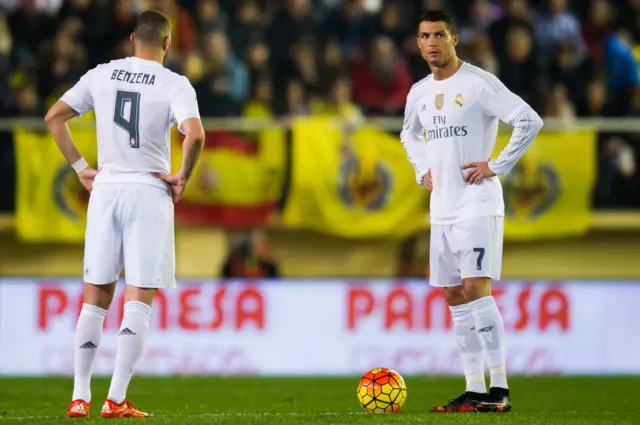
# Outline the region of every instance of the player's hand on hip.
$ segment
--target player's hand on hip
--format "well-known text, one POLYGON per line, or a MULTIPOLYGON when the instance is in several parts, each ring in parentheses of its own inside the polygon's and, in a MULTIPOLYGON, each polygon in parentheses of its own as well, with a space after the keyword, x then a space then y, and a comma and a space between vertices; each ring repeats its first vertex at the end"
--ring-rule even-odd
POLYGON ((429 190, 430 191, 434 190, 433 189, 433 183, 432 179, 431 170, 429 169, 427 173, 423 177, 423 186, 429 190))
POLYGON ((475 184, 480 183, 483 178, 492 177, 497 174, 493 173, 489 167, 488 162, 471 162, 463 165, 462 169, 466 170, 470 170, 465 177, 465 181, 470 184, 475 184))
POLYGON ((181 197, 185 189, 186 183, 186 178, 182 175, 180 173, 176 174, 171 174, 167 175, 163 174, 153 173, 153 176, 159 179, 164 181, 170 185, 173 202, 177 203, 181 197))
POLYGON ((93 184, 95 178, 100 171, 101 170, 96 170, 90 167, 88 167, 77 173, 77 174, 80 181, 83 186, 90 192, 92 192, 93 184))

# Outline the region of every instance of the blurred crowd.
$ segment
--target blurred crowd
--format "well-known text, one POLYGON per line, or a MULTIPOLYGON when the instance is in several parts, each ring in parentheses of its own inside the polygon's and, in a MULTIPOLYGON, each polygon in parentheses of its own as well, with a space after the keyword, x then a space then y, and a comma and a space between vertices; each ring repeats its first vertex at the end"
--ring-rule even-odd
MULTIPOLYGON (((129 36, 139 11, 151 7, 167 14, 173 23, 173 46, 164 65, 187 76, 197 90, 202 116, 239 116, 264 117, 330 113, 353 119, 365 115, 402 115, 406 95, 412 83, 430 73, 418 52, 415 38, 416 20, 423 9, 446 6, 457 14, 461 39, 459 56, 497 75, 508 87, 529 102, 543 116, 569 120, 579 117, 640 117, 640 84, 634 46, 640 44, 640 0, 195 0, 0 0, 4 15, 0 20, 0 113, 4 116, 42 116, 45 110, 88 69, 100 63, 132 54, 129 36)), ((599 178, 594 201, 598 207, 640 207, 640 178, 636 170, 640 148, 638 134, 604 134, 600 136, 599 178)))

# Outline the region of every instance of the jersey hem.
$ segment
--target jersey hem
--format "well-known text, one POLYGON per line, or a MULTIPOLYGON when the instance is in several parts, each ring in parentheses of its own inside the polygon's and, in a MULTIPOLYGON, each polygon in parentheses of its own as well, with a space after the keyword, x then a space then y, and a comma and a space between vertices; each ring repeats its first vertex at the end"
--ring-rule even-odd
POLYGON ((503 213, 496 212, 494 213, 489 213, 469 215, 448 219, 437 219, 430 218, 430 225, 448 225, 455 224, 467 221, 471 219, 486 217, 503 217, 506 215, 503 213))

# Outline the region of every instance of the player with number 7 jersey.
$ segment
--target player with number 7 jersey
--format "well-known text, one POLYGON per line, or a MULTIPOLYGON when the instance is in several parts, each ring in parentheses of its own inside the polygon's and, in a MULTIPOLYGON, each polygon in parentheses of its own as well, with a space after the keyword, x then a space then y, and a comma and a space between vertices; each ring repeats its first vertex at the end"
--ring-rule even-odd
POLYGON ((137 364, 142 357, 148 333, 152 301, 157 289, 175 287, 174 203, 178 201, 192 173, 204 144, 204 131, 201 123, 195 91, 188 80, 164 67, 163 63, 171 43, 171 26, 166 16, 156 11, 146 11, 139 16, 131 41, 135 48, 135 56, 108 62, 88 71, 49 111, 45 120, 55 140, 66 159, 76 171, 81 182, 91 193, 88 208, 84 260, 84 302, 77 325, 75 339, 74 389, 67 415, 73 417, 88 417, 91 403, 90 379, 94 360, 101 339, 103 323, 112 300, 116 284, 124 265, 126 282, 124 314, 118 337, 114 372, 107 398, 102 406, 101 416, 111 418, 149 416, 133 407, 126 397, 127 387, 137 364), (95 110, 98 150, 98 170, 92 169, 77 150, 67 126, 68 119, 83 115, 91 109, 95 110), (182 162, 178 173, 171 175, 170 130, 175 123, 184 135, 182 162))

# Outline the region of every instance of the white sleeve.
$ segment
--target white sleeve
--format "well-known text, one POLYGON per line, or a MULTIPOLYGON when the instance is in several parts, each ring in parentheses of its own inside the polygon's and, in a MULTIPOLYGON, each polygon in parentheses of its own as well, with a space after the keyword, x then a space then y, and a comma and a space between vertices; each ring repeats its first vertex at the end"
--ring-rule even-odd
POLYGON ((92 69, 82 76, 78 82, 64 94, 60 99, 67 104, 78 113, 80 117, 93 108, 94 104, 90 89, 91 85, 90 81, 92 69))
POLYGON ((416 174, 416 180, 419 185, 423 186, 423 178, 427 173, 429 168, 427 158, 427 151, 423 128, 418 116, 419 108, 414 97, 410 91, 407 97, 405 108, 403 128, 400 135, 401 141, 408 158, 413 167, 416 174))
POLYGON ((181 82, 171 101, 171 113, 178 126, 178 130, 185 135, 182 125, 183 121, 190 118, 196 118, 200 119, 199 111, 196 94, 194 89, 186 77, 182 77, 181 82))
POLYGON ((512 92, 495 76, 487 73, 479 82, 479 100, 486 114, 514 126, 512 135, 507 145, 499 155, 497 159, 489 161, 489 167, 496 175, 503 175, 507 174, 527 150, 543 126, 543 122, 539 115, 520 97, 512 92))

